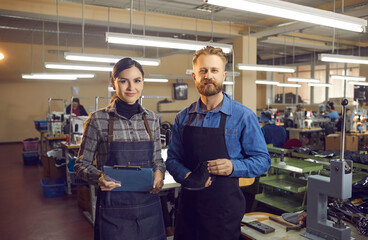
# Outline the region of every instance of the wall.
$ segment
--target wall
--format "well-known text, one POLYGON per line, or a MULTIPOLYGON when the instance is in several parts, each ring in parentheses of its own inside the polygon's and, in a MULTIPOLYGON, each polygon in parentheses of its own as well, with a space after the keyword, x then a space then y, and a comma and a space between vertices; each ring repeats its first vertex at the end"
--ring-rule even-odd
MULTIPOLYGON (((79 96, 87 111, 92 111, 95 107, 95 96, 103 96, 107 97, 107 90, 109 73, 98 73, 94 79, 83 79, 76 81, 57 81, 29 80, 21 79, 21 73, 31 73, 31 65, 36 69, 41 65, 41 46, 33 46, 34 61, 31 63, 29 52, 29 45, 13 43, 2 43, 2 47, 7 48, 15 48, 25 57, 21 58, 7 59, 8 63, 12 61, 18 61, 19 69, 9 69, 6 62, 0 66, 0 142, 9 142, 20 141, 26 138, 39 136, 39 134, 35 129, 33 120, 39 120, 46 119, 48 108, 48 98, 57 98, 66 99, 69 104, 72 94, 72 87, 75 86, 79 87, 79 96), (10 79, 7 78, 7 74, 14 71, 18 72, 17 77, 10 79)), ((144 67, 146 75, 155 74, 185 75, 185 69, 191 68, 191 54, 186 55, 174 55, 161 58, 161 65, 158 67, 144 67)), ((170 79, 168 83, 145 83, 143 95, 150 96, 168 96, 173 99, 173 84, 177 79, 170 79)), ((189 89, 188 94, 188 100, 177 100, 173 103, 167 104, 162 106, 162 110, 180 110, 197 100, 199 96, 192 80, 184 80, 188 85, 189 89)), ((143 106, 156 112, 158 99, 144 99, 143 106)), ((175 113, 165 114, 162 114, 162 120, 173 122, 176 114, 175 113)), ((46 54, 45 61, 55 61, 56 56, 46 54)), ((124 52, 119 54, 124 56, 135 55, 132 52, 124 52)), ((102 107, 107 104, 107 100, 101 100, 99 106, 102 107)), ((58 111, 59 104, 56 104, 54 110, 58 111)), ((53 46, 47 46, 46 51, 53 46)), ((45 72, 51 72, 49 69, 45 72)))

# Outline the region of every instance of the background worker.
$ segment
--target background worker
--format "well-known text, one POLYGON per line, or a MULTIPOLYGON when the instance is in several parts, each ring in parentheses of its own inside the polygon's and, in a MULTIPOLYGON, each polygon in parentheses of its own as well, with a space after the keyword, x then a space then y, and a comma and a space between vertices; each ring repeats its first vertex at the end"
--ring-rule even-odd
POLYGON ((71 107, 72 109, 72 113, 76 115, 77 116, 88 116, 88 114, 83 106, 83 105, 80 104, 79 98, 73 98, 72 104, 69 104, 66 109, 66 114, 70 114, 71 107))
POLYGON ((91 114, 88 119, 80 149, 74 168, 77 177, 94 184, 99 185, 99 190, 97 195, 95 229, 95 239, 111 240, 132 239, 153 239, 162 240, 166 239, 161 206, 158 194, 162 187, 165 168, 161 154, 160 125, 158 115, 142 107, 138 102, 143 89, 144 75, 143 69, 139 63, 129 58, 124 58, 115 64, 112 72, 111 85, 116 90, 116 94, 112 99, 110 105, 91 114), (123 185, 107 179, 101 172, 104 165, 108 166, 123 165, 140 166, 144 168, 154 168, 153 184, 151 192, 138 192, 110 191, 115 188, 123 185), (97 167, 92 164, 96 157, 97 167))
POLYGON ((260 115, 260 120, 262 123, 262 128, 261 128, 265 138, 266 144, 273 144, 273 146, 277 147, 282 148, 287 140, 287 134, 285 129, 286 128, 275 125, 274 120, 272 120, 272 113, 269 111, 262 111, 260 115))
POLYGON ((326 108, 328 112, 327 114, 322 114, 322 117, 327 118, 329 118, 331 121, 335 121, 339 119, 339 117, 338 113, 335 109, 334 104, 333 102, 327 102, 326 107, 326 108))
POLYGON ((172 137, 169 145, 166 163, 167 169, 177 182, 182 184, 180 200, 181 204, 175 228, 175 240, 238 240, 240 236, 240 223, 245 211, 245 199, 239 187, 239 177, 251 178, 263 174, 270 166, 270 157, 267 150, 264 138, 259 126, 257 117, 250 109, 231 99, 231 97, 222 91, 224 81, 226 77, 225 66, 227 62, 227 58, 220 48, 207 47, 196 52, 193 58, 193 72, 192 76, 200 96, 199 100, 183 110, 177 115, 172 130, 172 137))

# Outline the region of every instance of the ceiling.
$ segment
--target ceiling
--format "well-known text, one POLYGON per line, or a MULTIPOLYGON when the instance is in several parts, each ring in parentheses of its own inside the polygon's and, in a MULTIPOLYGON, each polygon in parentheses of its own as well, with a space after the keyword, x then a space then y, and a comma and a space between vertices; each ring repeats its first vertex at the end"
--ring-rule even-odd
MULTIPOLYGON (((41 44, 68 46, 81 46, 82 40, 85 47, 102 48, 107 48, 104 35, 108 28, 112 32, 143 34, 143 29, 146 35, 159 36, 207 41, 211 40, 231 44, 233 37, 243 35, 257 36, 257 64, 294 63, 311 62, 311 57, 320 52, 332 52, 333 47, 335 53, 361 55, 368 55, 368 33, 358 33, 299 22, 293 22, 289 20, 236 10, 218 7, 213 7, 203 3, 199 0, 133 0, 133 11, 130 11, 131 0, 84 0, 84 6, 91 5, 108 9, 126 9, 133 15, 138 13, 155 14, 162 17, 170 16, 196 19, 196 22, 202 20, 229 24, 229 33, 225 34, 215 31, 209 25, 207 31, 188 31, 179 26, 175 29, 166 27, 164 22, 161 26, 154 26, 135 24, 102 21, 89 16, 84 18, 80 16, 72 17, 58 16, 52 11, 48 14, 37 14, 27 9, 12 8, 7 2, 12 1, 0 0, 0 42, 13 42, 18 43, 41 44), (231 32, 231 25, 243 26, 243 30, 238 32, 231 32), (84 20, 84 34, 82 37, 82 20, 84 20)), ((368 0, 350 0, 344 2, 343 9, 340 1, 336 1, 335 11, 364 19, 368 19, 368 0)), ((287 0, 290 2, 306 6, 332 11, 334 0, 287 0)), ((181 52, 177 50, 164 50, 146 49, 146 57, 160 57, 181 52)), ((58 4, 83 4, 83 0, 59 0, 58 4)), ((56 0, 29 0, 35 2, 56 4, 56 0)), ((108 48, 125 48, 116 45, 108 48)))

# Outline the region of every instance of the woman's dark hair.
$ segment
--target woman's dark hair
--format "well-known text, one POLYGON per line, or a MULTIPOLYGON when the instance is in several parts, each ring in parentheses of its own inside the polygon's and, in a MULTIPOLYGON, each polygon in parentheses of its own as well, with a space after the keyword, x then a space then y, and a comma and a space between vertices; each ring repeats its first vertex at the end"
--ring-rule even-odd
POLYGON ((333 102, 327 102, 326 108, 327 107, 329 109, 334 110, 335 109, 334 104, 333 102))
POLYGON ((138 68, 141 73, 143 78, 144 78, 144 72, 142 67, 141 64, 134 60, 130 58, 124 58, 120 60, 114 65, 112 72, 112 76, 114 79, 118 77, 120 73, 121 72, 134 66, 138 68))

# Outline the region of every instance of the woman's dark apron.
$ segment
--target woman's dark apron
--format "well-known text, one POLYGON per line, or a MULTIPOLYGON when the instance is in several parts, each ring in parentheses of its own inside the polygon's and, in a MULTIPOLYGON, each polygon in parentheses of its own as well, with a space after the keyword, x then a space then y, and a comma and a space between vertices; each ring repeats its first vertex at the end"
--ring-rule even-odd
MULTIPOLYGON (((181 188, 181 204, 179 217, 175 232, 175 240, 238 240, 240 236, 240 223, 245 211, 245 199, 239 187, 239 182, 238 178, 217 175, 210 187, 197 191, 191 191, 181 188)), ((221 112, 221 119, 219 128, 212 128, 189 126, 194 114, 191 114, 189 119, 185 126, 183 136, 184 140, 185 160, 185 166, 192 171, 196 167, 199 162, 221 158, 230 159, 227 149, 225 139, 225 131, 226 115, 221 112)))
MULTIPOLYGON (((97 196, 95 230, 95 239, 108 240, 140 240, 157 239, 161 240, 166 239, 160 201, 158 194, 138 192, 99 191, 97 196)), ((152 136, 145 114, 143 114, 143 118, 147 132, 150 136, 150 141, 140 142, 131 142, 113 141, 113 134, 114 116, 110 115, 109 119, 108 136, 108 159, 106 163, 107 166, 120 165, 140 166, 144 168, 151 168, 154 148, 154 144, 152 136)))

